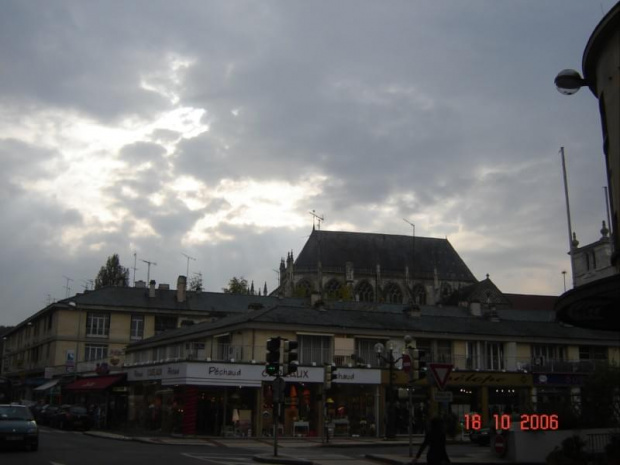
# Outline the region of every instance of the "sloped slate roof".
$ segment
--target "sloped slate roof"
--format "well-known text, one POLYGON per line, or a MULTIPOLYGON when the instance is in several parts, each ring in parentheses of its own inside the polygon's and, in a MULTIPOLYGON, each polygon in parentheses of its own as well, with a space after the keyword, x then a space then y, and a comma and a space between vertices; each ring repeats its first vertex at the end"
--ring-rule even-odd
MULTIPOLYGON (((75 302, 79 305, 90 306, 97 306, 126 309, 131 308, 150 310, 173 311, 178 310, 225 314, 246 312, 251 304, 265 307, 274 305, 282 301, 277 297, 207 292, 187 292, 185 302, 177 302, 177 290, 171 290, 155 289, 155 297, 149 297, 149 288, 123 287, 111 286, 73 296, 60 302, 65 304, 71 301, 75 302)), ((299 304, 300 299, 288 298, 283 300, 291 304, 299 304)))
POLYGON ((339 268, 344 270, 347 261, 352 262, 357 273, 363 270, 374 273, 377 264, 381 265, 381 271, 403 273, 407 265, 411 274, 416 276, 421 275, 433 276, 435 267, 440 278, 476 282, 474 276, 447 239, 380 234, 373 233, 339 232, 314 229, 295 262, 296 271, 309 270, 316 270, 320 242, 321 261, 324 269, 339 268))
POLYGON ((162 341, 173 339, 185 339, 202 334, 206 335, 244 327, 271 328, 276 331, 282 326, 299 331, 315 331, 377 334, 382 332, 385 336, 395 332, 428 333, 429 337, 449 337, 470 335, 495 340, 509 338, 513 340, 542 338, 550 342, 554 340, 581 340, 596 344, 617 344, 619 334, 566 326, 554 321, 554 312, 527 312, 512 310, 497 311, 501 321, 495 322, 483 317, 476 317, 469 315, 467 309, 456 307, 422 307, 421 317, 411 317, 405 312, 406 306, 385 304, 373 309, 367 303, 365 308, 356 308, 354 303, 336 305, 321 309, 308 306, 294 306, 281 302, 271 307, 256 311, 252 311, 223 318, 213 322, 206 322, 190 327, 166 332, 131 345, 130 350, 162 341), (524 320, 525 315, 533 318, 524 320))

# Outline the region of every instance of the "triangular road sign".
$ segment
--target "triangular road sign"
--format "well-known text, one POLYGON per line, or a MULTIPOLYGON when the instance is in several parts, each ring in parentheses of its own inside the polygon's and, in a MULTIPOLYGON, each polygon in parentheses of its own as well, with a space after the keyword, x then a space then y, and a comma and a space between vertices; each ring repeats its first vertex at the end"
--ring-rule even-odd
POLYGON ((430 363, 429 365, 430 371, 438 386, 440 390, 443 390, 448 380, 450 374, 453 368, 453 364, 430 363))

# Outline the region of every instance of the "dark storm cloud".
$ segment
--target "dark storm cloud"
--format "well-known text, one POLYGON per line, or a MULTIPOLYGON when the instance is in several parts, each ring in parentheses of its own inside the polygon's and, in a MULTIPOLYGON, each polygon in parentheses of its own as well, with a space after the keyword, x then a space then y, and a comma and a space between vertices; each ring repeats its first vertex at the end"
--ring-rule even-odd
MULTIPOLYGON (((600 19, 600 6, 567 0, 510 2, 478 1, 444 3, 427 1, 197 2, 136 1, 129 3, 27 2, 3 1, 0 22, 0 128, 10 127, 15 134, 0 134, 1 189, 5 249, 0 272, 17 278, 1 289, 12 312, 6 322, 17 322, 38 309, 46 294, 37 294, 34 302, 15 290, 34 280, 56 297, 64 297, 62 275, 75 276, 74 291, 80 287, 78 276, 93 277, 109 255, 119 253, 125 266, 133 266, 133 255, 159 263, 150 272, 160 282, 174 283, 187 267, 182 251, 198 258, 193 269, 202 271, 208 289, 220 289, 234 275, 275 284, 279 259, 288 249, 300 250, 308 231, 235 226, 227 199, 209 196, 223 178, 297 183, 314 175, 325 176, 321 191, 298 208, 323 212, 331 224, 347 223, 360 230, 389 233, 410 233, 402 217, 415 221, 420 235, 467 237, 457 248, 479 279, 488 271, 503 291, 517 291, 520 278, 548 265, 556 275, 566 258, 563 194, 558 149, 566 145, 575 229, 584 241, 597 239, 604 207, 600 187, 604 182, 597 103, 585 90, 569 99, 554 91, 552 81, 559 69, 580 66, 581 53, 593 27, 600 19), (54 188, 58 175, 71 169, 71 149, 89 158, 87 142, 72 147, 62 124, 69 115, 112 127, 120 122, 155 121, 164 113, 180 108, 205 110, 201 121, 209 130, 179 142, 170 157, 165 150, 186 135, 176 128, 160 127, 108 156, 124 163, 107 185, 95 172, 111 216, 124 212, 127 221, 112 227, 92 218, 98 229, 71 248, 60 240, 67 227, 85 227, 84 213, 71 208, 54 188), (189 245, 185 235, 203 215, 228 212, 223 225, 207 231, 212 241, 189 245), (192 211, 169 186, 184 176, 193 176, 207 185, 184 195, 203 207, 192 211), (40 113, 54 115, 55 127, 46 121, 26 137, 40 113), (135 236, 135 227, 142 221, 154 228, 154 236, 135 236), (425 225, 423 219, 432 215, 433 225, 425 225)), ((138 278, 146 279, 146 264, 138 262, 138 278)))

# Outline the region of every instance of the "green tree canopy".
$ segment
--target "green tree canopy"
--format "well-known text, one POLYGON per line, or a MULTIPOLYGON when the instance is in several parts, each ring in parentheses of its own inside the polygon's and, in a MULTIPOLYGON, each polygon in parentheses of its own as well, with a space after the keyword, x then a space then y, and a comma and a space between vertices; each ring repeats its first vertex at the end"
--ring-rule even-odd
POLYGON ((121 266, 118 254, 113 255, 108 257, 105 266, 102 266, 95 280, 95 290, 106 286, 114 286, 127 287, 129 284, 129 270, 121 266))
POLYGON ((248 294, 249 290, 248 283, 246 279, 242 277, 236 278, 238 277, 233 277, 229 282, 228 287, 221 290, 225 293, 232 294, 248 294))

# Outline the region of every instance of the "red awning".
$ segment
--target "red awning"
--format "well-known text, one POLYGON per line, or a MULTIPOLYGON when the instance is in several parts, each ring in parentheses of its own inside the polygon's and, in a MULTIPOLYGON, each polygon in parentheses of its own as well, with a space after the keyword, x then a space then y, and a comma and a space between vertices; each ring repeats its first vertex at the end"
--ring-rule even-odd
POLYGON ((119 382, 124 379, 124 375, 114 375, 110 376, 102 376, 79 379, 64 386, 63 389, 68 390, 75 390, 86 391, 103 390, 119 382))

